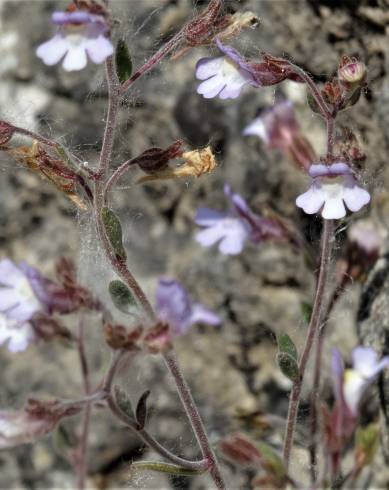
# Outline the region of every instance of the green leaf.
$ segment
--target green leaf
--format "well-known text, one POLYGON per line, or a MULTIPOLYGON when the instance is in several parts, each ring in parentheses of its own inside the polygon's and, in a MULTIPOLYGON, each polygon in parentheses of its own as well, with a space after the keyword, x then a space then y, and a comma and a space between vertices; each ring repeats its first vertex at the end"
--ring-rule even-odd
POLYGON ((116 403, 122 412, 132 419, 134 419, 134 413, 132 407, 131 401, 126 392, 116 385, 114 385, 114 395, 116 403))
POLYGON ((279 478, 285 477, 287 473, 282 459, 272 447, 262 442, 258 442, 256 445, 258 449, 263 460, 262 465, 265 470, 275 476, 279 478))
POLYGON ((377 424, 372 423, 364 427, 358 427, 355 437, 355 445, 356 453, 359 454, 359 460, 363 462, 363 466, 371 464, 379 447, 379 429, 377 424))
POLYGON ((119 280, 114 280, 109 283, 109 292, 112 300, 117 309, 126 314, 134 315, 137 305, 133 295, 129 288, 125 284, 119 280))
POLYGON ((105 229, 107 236, 114 251, 117 256, 122 260, 126 260, 126 253, 122 241, 122 229, 121 224, 119 219, 113 211, 107 207, 103 207, 101 211, 101 216, 105 229))
POLYGON ((121 39, 118 43, 116 49, 116 64, 117 74, 120 82, 123 83, 131 77, 132 71, 132 61, 129 52, 128 47, 125 41, 121 39))
POLYGON ((299 377, 299 370, 297 362, 295 358, 290 355, 286 353, 279 352, 277 356, 277 361, 282 373, 292 381, 294 382, 298 381, 299 377))
POLYGON ((357 87, 359 88, 356 88, 348 99, 343 109, 343 110, 353 106, 354 105, 359 101, 361 94, 361 87, 357 87))
POLYGON ((301 306, 302 312, 302 314, 306 323, 309 323, 312 313, 313 307, 311 303, 303 302, 301 306))
POLYGON ((278 346, 280 353, 284 353, 287 354, 297 361, 298 357, 298 353, 296 348, 293 342, 290 337, 286 334, 283 334, 278 337, 278 346))
POLYGON ((146 461, 141 462, 136 462, 131 464, 131 470, 148 470, 176 475, 189 476, 199 475, 200 474, 205 473, 206 469, 202 469, 196 470, 188 469, 174 464, 162 462, 146 461))
POLYGON ((307 101, 309 106, 311 110, 315 113, 321 114, 321 112, 320 108, 311 92, 308 89, 307 94, 307 101))

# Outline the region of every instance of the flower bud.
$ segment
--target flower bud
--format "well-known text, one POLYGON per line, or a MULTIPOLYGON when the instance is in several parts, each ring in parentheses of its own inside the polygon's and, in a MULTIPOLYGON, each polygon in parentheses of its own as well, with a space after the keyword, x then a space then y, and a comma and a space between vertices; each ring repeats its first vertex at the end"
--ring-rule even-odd
POLYGON ((367 72, 366 65, 362 62, 346 57, 345 56, 342 60, 338 69, 338 77, 341 82, 348 86, 363 85, 365 81, 367 72))

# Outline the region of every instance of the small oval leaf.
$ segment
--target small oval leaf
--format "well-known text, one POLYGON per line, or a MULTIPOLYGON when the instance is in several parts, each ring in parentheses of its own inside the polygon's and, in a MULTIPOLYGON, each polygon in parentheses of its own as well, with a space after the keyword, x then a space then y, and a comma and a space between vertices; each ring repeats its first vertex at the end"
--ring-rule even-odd
POLYGON ((132 293, 128 287, 124 283, 119 280, 114 280, 109 283, 109 292, 112 300, 117 309, 126 314, 133 315, 135 314, 137 307, 136 302, 132 293))
POLYGON ((138 402, 136 409, 136 419, 139 429, 143 429, 146 423, 148 410, 147 407, 147 400, 150 394, 150 390, 146 390, 141 396, 138 402))
POLYGON ((101 211, 101 217, 104 225, 105 231, 112 247, 116 255, 122 260, 126 260, 126 253, 122 241, 122 229, 121 224, 119 219, 113 211, 107 207, 103 207, 101 211))
POLYGON ((299 377, 299 370, 297 362, 293 357, 286 353, 279 353, 277 356, 277 361, 282 373, 292 381, 294 382, 298 381, 299 377))
POLYGON ((134 419, 134 413, 132 407, 131 401, 126 392, 116 385, 114 385, 114 396, 116 403, 122 412, 128 416, 129 418, 134 419))
POLYGON ((132 62, 126 42, 122 38, 118 43, 116 49, 116 60, 117 74, 120 82, 123 83, 131 77, 132 71, 132 62))
POLYGON ((290 355, 296 362, 298 358, 298 353, 296 348, 293 342, 290 337, 286 334, 283 334, 278 337, 278 346, 280 353, 284 353, 290 355))
POLYGON ((308 89, 307 94, 307 99, 308 105, 313 112, 319 114, 321 114, 322 113, 320 108, 314 97, 310 91, 308 89))

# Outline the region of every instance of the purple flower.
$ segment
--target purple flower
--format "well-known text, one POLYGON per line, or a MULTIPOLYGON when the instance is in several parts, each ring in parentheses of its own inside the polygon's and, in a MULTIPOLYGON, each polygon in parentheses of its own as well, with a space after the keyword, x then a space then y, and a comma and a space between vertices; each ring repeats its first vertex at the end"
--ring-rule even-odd
POLYGON ((159 281, 156 293, 156 306, 160 320, 166 322, 170 325, 173 336, 178 336, 186 334, 192 325, 199 323, 203 323, 215 326, 219 325, 221 321, 220 317, 215 313, 201 304, 193 303, 190 299, 187 290, 178 282, 173 279, 165 278, 159 281))
POLYGON ((304 210, 308 214, 318 213, 322 209, 321 215, 325 219, 340 219, 346 215, 345 204, 349 210, 355 212, 359 210, 370 201, 370 195, 366 190, 359 186, 351 168, 346 163, 340 162, 336 162, 329 166, 322 164, 315 164, 310 166, 309 173, 312 178, 310 188, 296 199, 296 205, 304 210))
POLYGON ((48 41, 40 45, 36 51, 37 56, 47 65, 51 66, 57 64, 64 57, 62 66, 67 71, 74 71, 83 69, 87 64, 88 56, 93 63, 100 64, 104 62, 106 58, 113 54, 114 50, 112 43, 105 35, 108 29, 103 17, 97 15, 93 15, 83 11, 76 11, 74 12, 54 12, 52 15, 52 22, 60 26, 58 32, 48 41))
POLYGON ((201 94, 205 98, 212 98, 218 96, 220 99, 237 98, 240 94, 244 86, 248 84, 258 87, 259 85, 255 78, 252 70, 249 65, 240 55, 236 50, 229 46, 225 46, 218 39, 216 43, 218 47, 226 56, 212 58, 203 58, 199 60, 196 66, 196 78, 204 81, 197 87, 197 93, 201 94))
POLYGON ((247 239, 254 243, 258 243, 267 239, 285 240, 285 230, 276 222, 266 218, 261 217, 252 212, 245 200, 238 194, 232 193, 229 186, 225 184, 224 191, 226 197, 230 200, 232 207, 231 211, 227 213, 220 212, 207 208, 199 208, 196 213, 195 219, 195 223, 205 229, 197 233, 195 240, 205 247, 209 247, 219 242, 219 250, 222 254, 229 255, 237 255, 241 252, 247 239))
POLYGON ((359 346, 352 351, 353 368, 349 369, 344 369, 343 361, 339 352, 337 349, 333 349, 333 375, 335 387, 335 392, 337 400, 345 404, 353 417, 357 416, 359 404, 366 390, 374 381, 379 373, 384 369, 389 366, 389 356, 385 356, 379 362, 377 353, 371 347, 365 347, 359 346))
POLYGON ((252 121, 243 131, 244 136, 253 135, 258 136, 269 149, 283 149, 291 144, 295 135, 300 133, 300 128, 296 119, 292 101, 284 100, 277 103, 272 107, 263 111, 261 115, 252 121))

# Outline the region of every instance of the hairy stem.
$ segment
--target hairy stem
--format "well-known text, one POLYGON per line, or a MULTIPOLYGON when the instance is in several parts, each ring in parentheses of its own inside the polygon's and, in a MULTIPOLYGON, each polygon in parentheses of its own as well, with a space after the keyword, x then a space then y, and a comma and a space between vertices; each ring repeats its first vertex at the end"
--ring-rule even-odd
POLYGON ((305 342, 304 348, 299 361, 299 378, 293 385, 290 398, 283 452, 286 469, 288 468, 293 441, 296 422, 302 386, 306 367, 312 348, 314 341, 320 327, 323 303, 327 281, 332 247, 331 242, 333 234, 333 220, 324 220, 324 228, 322 237, 320 270, 315 297, 312 313, 305 342))
POLYGON ((207 435, 200 415, 189 388, 179 368, 174 352, 170 351, 164 354, 164 358, 167 366, 174 380, 181 400, 191 424, 202 452, 203 456, 210 463, 210 472, 215 484, 218 489, 226 489, 217 460, 207 435))

